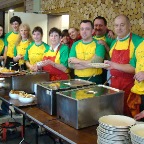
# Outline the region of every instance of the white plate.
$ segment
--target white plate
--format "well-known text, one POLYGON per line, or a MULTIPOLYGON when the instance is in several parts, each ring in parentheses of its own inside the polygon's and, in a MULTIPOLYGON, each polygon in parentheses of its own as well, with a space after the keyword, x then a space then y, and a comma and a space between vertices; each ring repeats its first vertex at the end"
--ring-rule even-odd
POLYGON ((97 128, 97 132, 100 133, 100 132, 112 135, 127 135, 128 137, 128 134, 129 136, 128 131, 114 131, 108 130, 98 126, 97 128))
POLYGON ((129 144, 131 142, 128 140, 116 140, 118 141, 111 140, 107 140, 98 136, 98 140, 103 143, 112 144, 129 144))
POLYGON ((105 129, 113 131, 127 131, 125 132, 129 131, 129 128, 124 128, 110 127, 110 126, 106 124, 100 123, 99 126, 105 129))
POLYGON ((15 72, 0 72, 2 74, 4 74, 8 75, 20 73, 17 71, 13 71, 15 72))
POLYGON ((121 115, 106 115, 108 116, 104 116, 99 119, 99 123, 101 123, 109 126, 109 127, 124 128, 130 127, 136 124, 136 122, 133 118, 121 115))
POLYGON ((120 134, 114 135, 116 134, 110 134, 99 131, 97 131, 97 135, 105 139, 110 140, 130 140, 130 135, 128 134, 124 135, 126 134, 120 134))
POLYGON ((101 63, 89 63, 90 66, 97 68, 105 68, 111 66, 109 64, 101 63))

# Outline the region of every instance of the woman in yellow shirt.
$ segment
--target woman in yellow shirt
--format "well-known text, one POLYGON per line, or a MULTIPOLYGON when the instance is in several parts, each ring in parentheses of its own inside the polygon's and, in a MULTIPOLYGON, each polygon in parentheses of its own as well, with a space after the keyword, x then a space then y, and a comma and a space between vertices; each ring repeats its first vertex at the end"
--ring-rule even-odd
POLYGON ((32 41, 32 37, 30 31, 31 33, 30 28, 28 24, 21 24, 19 28, 19 33, 18 38, 16 44, 14 48, 14 55, 13 59, 16 63, 17 61, 19 66, 16 68, 21 69, 26 69, 26 66, 24 60, 24 56, 26 52, 26 49, 28 46, 32 41))
POLYGON ((40 62, 42 60, 44 52, 47 50, 45 49, 49 49, 49 46, 45 43, 42 41, 43 33, 43 31, 41 27, 38 26, 34 28, 32 32, 32 35, 34 42, 31 43, 28 47, 26 51, 26 53, 24 57, 25 62, 26 60, 26 65, 29 70, 33 71, 37 71, 37 62, 40 62))

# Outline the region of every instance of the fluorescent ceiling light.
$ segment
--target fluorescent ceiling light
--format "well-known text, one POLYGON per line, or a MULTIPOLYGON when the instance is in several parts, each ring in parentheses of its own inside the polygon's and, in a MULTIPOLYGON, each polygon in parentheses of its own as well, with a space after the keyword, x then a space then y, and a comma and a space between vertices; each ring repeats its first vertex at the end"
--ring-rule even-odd
POLYGON ((9 9, 9 12, 14 12, 14 9, 9 9))

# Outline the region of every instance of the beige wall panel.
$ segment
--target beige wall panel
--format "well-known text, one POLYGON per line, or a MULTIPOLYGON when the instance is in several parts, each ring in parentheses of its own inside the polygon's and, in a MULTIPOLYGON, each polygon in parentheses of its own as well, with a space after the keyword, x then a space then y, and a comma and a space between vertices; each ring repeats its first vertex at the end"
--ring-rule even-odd
POLYGON ((108 23, 108 27, 113 30, 113 22, 115 17, 120 14, 124 14, 128 16, 132 23, 132 31, 142 36, 144 36, 144 30, 142 30, 144 26, 143 27, 144 23, 143 17, 144 13, 144 0, 96 0, 98 1, 92 0, 65 0, 61 1, 55 0, 48 0, 50 1, 45 0, 41 0, 41 9, 47 13, 51 12, 52 13, 58 13, 65 12, 69 12, 70 18, 70 27, 75 27, 79 28, 79 24, 82 19, 88 19, 92 20, 97 16, 103 16, 107 19, 108 23))

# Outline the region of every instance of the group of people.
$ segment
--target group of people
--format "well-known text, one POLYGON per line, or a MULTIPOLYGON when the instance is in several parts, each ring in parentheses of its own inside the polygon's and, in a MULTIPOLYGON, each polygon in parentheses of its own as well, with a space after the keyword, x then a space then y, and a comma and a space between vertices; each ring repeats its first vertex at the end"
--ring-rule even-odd
POLYGON ((130 116, 139 119, 144 115, 144 111, 139 114, 140 110, 144 110, 144 90, 143 85, 144 85, 143 58, 143 53, 144 53, 142 48, 144 40, 139 36, 131 32, 131 26, 130 21, 128 17, 124 15, 120 15, 115 18, 114 23, 114 32, 108 29, 106 18, 99 16, 94 19, 93 22, 89 20, 82 20, 79 29, 73 27, 62 31, 55 27, 51 28, 49 32, 49 38, 51 43, 48 45, 42 41, 43 33, 42 28, 38 26, 34 28, 31 35, 30 28, 28 24, 23 24, 20 18, 16 16, 12 17, 10 21, 13 31, 6 34, 4 39, 3 28, 1 25, 0 27, 0 49, 1 55, 0 59, 5 67, 10 68, 13 64, 15 69, 28 69, 32 71, 36 71, 41 70, 48 72, 50 76, 50 81, 57 80, 65 80, 70 78, 77 78, 91 81, 97 84, 102 84, 106 82, 108 78, 111 78, 110 86, 124 91, 124 115, 130 116), (110 65, 107 69, 98 68, 94 68, 90 63, 103 63, 103 62, 110 65), (74 69, 74 75, 69 75, 74 69))

